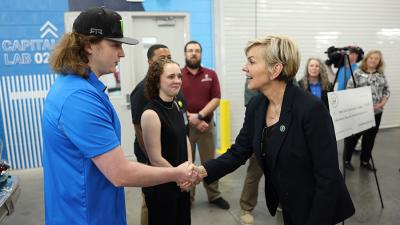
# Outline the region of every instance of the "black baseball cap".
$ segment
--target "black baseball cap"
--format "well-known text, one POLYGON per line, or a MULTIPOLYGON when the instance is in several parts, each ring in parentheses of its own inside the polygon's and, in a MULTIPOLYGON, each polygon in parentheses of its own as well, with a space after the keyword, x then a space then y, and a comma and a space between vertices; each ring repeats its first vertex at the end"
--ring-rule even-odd
POLYGON ((116 12, 112 10, 101 7, 94 8, 88 9, 80 13, 73 23, 73 31, 80 34, 84 35, 88 35, 95 36, 118 42, 124 43, 126 44, 135 45, 139 43, 139 41, 135 39, 123 36, 123 25, 121 16, 116 12))

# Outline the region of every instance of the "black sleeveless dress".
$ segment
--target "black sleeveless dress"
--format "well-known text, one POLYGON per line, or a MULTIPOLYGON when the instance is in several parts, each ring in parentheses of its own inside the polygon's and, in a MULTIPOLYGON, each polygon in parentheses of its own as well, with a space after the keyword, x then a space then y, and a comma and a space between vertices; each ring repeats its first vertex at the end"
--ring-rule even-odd
MULTIPOLYGON (((175 167, 188 160, 187 149, 187 121, 185 113, 176 102, 164 102, 161 98, 157 97, 156 99, 151 100, 145 108, 145 110, 150 109, 156 112, 161 122, 161 151, 162 157, 168 161, 171 165, 175 167)), ((171 182, 169 183, 143 188, 143 191, 148 209, 148 217, 149 225, 173 224, 180 225, 191 225, 190 210, 190 195, 186 192, 182 192, 175 182, 171 182)))

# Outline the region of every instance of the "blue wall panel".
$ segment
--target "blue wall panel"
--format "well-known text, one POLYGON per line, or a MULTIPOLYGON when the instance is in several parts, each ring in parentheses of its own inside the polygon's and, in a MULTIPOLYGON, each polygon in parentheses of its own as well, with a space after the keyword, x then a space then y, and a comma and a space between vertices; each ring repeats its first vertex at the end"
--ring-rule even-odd
POLYGON ((55 78, 48 65, 48 59, 52 49, 64 32, 64 13, 67 9, 67 1, 59 0, 2 0, 0 11, 0 137, 4 142, 2 157, 8 161, 14 169, 40 167, 42 158, 41 150, 42 146, 40 116, 43 109, 43 102, 49 87, 55 78))
POLYGON ((55 11, 66 10, 67 8, 67 0, 1 0, 1 7, 0 11, 20 11, 18 12, 27 11, 31 11, 36 13, 37 12, 42 10, 45 11, 55 11))
POLYGON ((213 4, 212 0, 198 0, 194 1, 180 0, 145 0, 143 4, 146 11, 156 11, 181 12, 185 12, 190 14, 190 36, 192 40, 197 40, 202 44, 203 50, 203 58, 202 63, 204 66, 214 68, 214 53, 213 38, 212 29, 213 31, 212 22, 212 12, 213 4))

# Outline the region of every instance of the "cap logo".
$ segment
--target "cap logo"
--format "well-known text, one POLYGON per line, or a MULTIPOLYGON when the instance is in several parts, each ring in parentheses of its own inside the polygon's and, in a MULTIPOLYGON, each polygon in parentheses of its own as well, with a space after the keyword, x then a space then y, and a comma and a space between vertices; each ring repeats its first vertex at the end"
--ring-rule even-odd
POLYGON ((94 28, 90 28, 90 34, 101 35, 103 35, 103 30, 101 29, 94 28))
POLYGON ((120 20, 120 25, 121 31, 123 34, 123 22, 124 21, 120 20))

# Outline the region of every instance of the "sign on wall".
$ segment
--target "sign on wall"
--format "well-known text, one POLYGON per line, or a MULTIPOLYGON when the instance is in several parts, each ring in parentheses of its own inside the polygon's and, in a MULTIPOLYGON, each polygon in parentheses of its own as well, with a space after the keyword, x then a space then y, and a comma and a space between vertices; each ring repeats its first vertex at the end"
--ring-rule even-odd
POLYGON ((42 152, 41 117, 44 99, 56 76, 51 71, 48 64, 51 52, 64 32, 63 19, 63 14, 66 9, 67 2, 56 2, 35 0, 27 1, 19 0, 11 1, 5 0, 2 4, 0 23, 0 136, 4 143, 4 149, 2 157, 8 161, 13 169, 42 167, 42 152), (40 6, 37 11, 31 10, 40 6))
POLYGON ((44 64, 48 64, 50 52, 54 47, 56 42, 59 37, 57 33, 58 28, 48 20, 41 26, 39 30, 38 37, 30 39, 8 39, 2 40, 1 45, 3 54, 2 55, 4 66, 32 65, 33 64, 39 65, 44 64))

